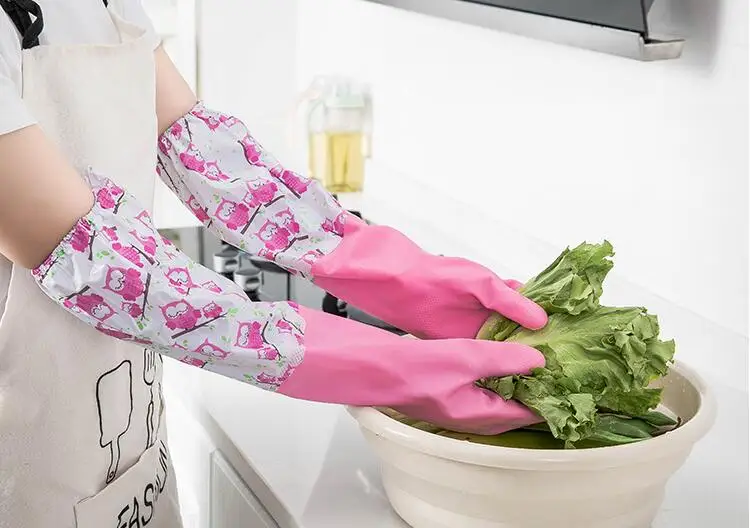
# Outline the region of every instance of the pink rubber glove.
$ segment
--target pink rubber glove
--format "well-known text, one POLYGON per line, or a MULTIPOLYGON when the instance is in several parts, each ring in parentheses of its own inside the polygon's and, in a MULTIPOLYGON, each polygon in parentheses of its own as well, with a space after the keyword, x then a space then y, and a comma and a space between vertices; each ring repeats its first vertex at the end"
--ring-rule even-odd
POLYGON ((31 272, 43 292, 76 318, 110 337, 132 342, 206 370, 296 398, 341 404, 389 406, 405 413, 455 430, 493 434, 539 420, 527 409, 474 386, 475 379, 524 373, 544 363, 541 353, 521 345, 469 340, 421 341, 396 336, 385 331, 339 317, 297 307, 291 303, 252 302, 236 284, 194 262, 158 234, 149 215, 137 198, 110 180, 90 172, 86 174, 96 199, 91 211, 81 218, 44 262, 31 272))
POLYGON ((424 251, 400 232, 385 226, 371 226, 350 214, 345 220, 343 240, 336 250, 313 264, 312 275, 316 284, 337 297, 401 329, 421 338, 438 338, 475 337, 480 328, 492 313, 496 312, 530 329, 539 329, 547 323, 547 316, 543 309, 516 291, 520 284, 516 281, 505 281, 483 266, 465 259, 436 256, 424 251))
POLYGON ((200 103, 160 136, 158 173, 166 184, 216 236, 250 254, 266 258, 291 271, 312 279, 325 290, 370 314, 422 338, 474 337, 481 326, 493 312, 498 312, 524 326, 535 329, 546 324, 546 314, 542 309, 516 292, 517 282, 502 280, 486 268, 466 260, 429 255, 397 230, 382 226, 368 226, 354 216, 347 214, 318 181, 311 180, 284 168, 278 160, 252 137, 246 126, 238 119, 209 109, 200 103))
POLYGON ((360 406, 387 406, 414 418, 426 421, 451 430, 482 434, 496 434, 539 422, 540 418, 524 406, 514 401, 506 401, 496 395, 477 387, 474 382, 482 377, 529 373, 530 369, 544 366, 544 356, 534 349, 520 344, 458 339, 424 341, 395 335, 386 331, 322 312, 299 308, 306 322, 305 343, 305 359, 281 385, 278 392, 297 399, 360 406))

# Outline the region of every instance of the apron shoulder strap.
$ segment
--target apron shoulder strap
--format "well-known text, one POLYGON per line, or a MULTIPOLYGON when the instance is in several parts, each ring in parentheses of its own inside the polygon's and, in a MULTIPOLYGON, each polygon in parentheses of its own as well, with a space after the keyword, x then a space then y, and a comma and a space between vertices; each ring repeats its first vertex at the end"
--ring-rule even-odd
MULTIPOLYGON (((43 16, 41 8, 37 2, 33 0, 0 0, 0 6, 5 11, 20 34, 22 38, 22 49, 29 49, 40 45, 39 38, 43 30, 44 24, 43 16)), ((108 7, 109 0, 102 0, 105 7, 108 7)))
POLYGON ((0 0, 0 5, 9 17, 21 35, 22 39, 22 49, 28 49, 39 45, 39 37, 43 29, 44 22, 41 7, 33 0, 0 0))

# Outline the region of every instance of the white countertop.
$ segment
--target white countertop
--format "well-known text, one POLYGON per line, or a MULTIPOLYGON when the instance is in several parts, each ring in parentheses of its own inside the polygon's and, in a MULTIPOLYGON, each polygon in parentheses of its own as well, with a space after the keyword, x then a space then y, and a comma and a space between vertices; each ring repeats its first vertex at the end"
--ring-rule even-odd
MULTIPOLYGON (((239 453, 254 474, 242 475, 282 528, 407 528, 390 507, 381 485, 376 460, 360 432, 357 424, 343 408, 297 401, 261 391, 252 387, 169 361, 168 375, 178 376, 190 386, 192 393, 236 447, 239 453)), ((670 481, 661 513, 652 528, 746 528, 748 524, 747 500, 748 496, 748 448, 747 393, 720 385, 720 380, 708 379, 714 385, 719 404, 719 415, 716 425, 705 439, 697 445, 686 464, 670 481)))
MULTIPOLYGON (((406 528, 390 507, 381 485, 376 461, 354 421, 342 407, 295 401, 171 361, 166 368, 167 380, 179 380, 172 384, 184 387, 189 399, 201 408, 237 451, 229 456, 246 463, 249 469, 241 475, 282 528, 406 528)), ((746 362, 742 370, 722 368, 726 357, 747 357, 747 339, 709 323, 655 298, 648 298, 643 302, 668 321, 669 333, 677 338, 679 347, 678 357, 701 372, 715 391, 719 406, 718 420, 711 432, 695 449, 686 464, 670 481, 662 510, 653 528, 744 528, 748 526, 748 403, 746 362)), ((421 229, 410 219, 401 216, 392 209, 392 200, 387 208, 380 202, 365 199, 361 206, 375 221, 400 227, 430 250, 442 251, 433 229, 421 229)), ((451 251, 471 252, 459 245, 450 245, 451 251)), ((626 296, 633 290, 620 286, 626 296)))

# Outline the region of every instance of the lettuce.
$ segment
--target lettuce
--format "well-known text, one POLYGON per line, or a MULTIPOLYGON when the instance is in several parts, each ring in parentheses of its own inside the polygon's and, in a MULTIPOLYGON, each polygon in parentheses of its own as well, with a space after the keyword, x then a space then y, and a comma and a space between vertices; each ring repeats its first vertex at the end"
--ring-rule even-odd
POLYGON ((521 343, 534 347, 546 357, 546 367, 536 369, 528 376, 516 376, 478 380, 478 386, 495 392, 507 400, 513 399, 525 404, 543 419, 544 423, 534 429, 548 431, 568 448, 583 447, 591 444, 614 445, 650 438, 676 422, 655 410, 661 399, 661 389, 648 388, 651 382, 667 374, 675 352, 675 342, 659 340, 659 325, 656 317, 640 307, 606 307, 599 304, 604 279, 612 266, 613 247, 605 241, 601 244, 583 244, 572 250, 565 250, 555 262, 521 289, 524 294, 545 308, 549 315, 547 327, 537 331, 527 330, 501 317, 493 317, 480 331, 479 338, 521 343))
POLYGON ((600 244, 582 244, 572 249, 566 249, 552 264, 522 287, 520 292, 543 307, 549 316, 548 324, 542 330, 530 331, 499 315, 492 316, 479 331, 477 338, 521 343, 536 348, 546 357, 546 367, 535 369, 530 375, 489 378, 477 381, 478 386, 496 393, 507 400, 519 401, 537 413, 542 420, 536 425, 494 436, 473 435, 445 430, 432 424, 411 419, 392 410, 382 410, 388 415, 415 428, 445 437, 490 445, 544 449, 600 447, 638 442, 661 434, 677 425, 677 421, 655 410, 661 402, 661 390, 649 387, 653 381, 666 375, 675 352, 675 342, 660 340, 658 319, 642 307, 603 307, 600 302, 605 278, 613 266, 613 247, 606 241, 600 244))
POLYGON ((536 332, 524 329, 517 330, 504 341, 521 343, 534 347, 546 357, 546 367, 533 370, 531 375, 480 380, 479 385, 499 394, 506 399, 516 399, 542 416, 554 437, 565 441, 570 448, 577 442, 594 436, 601 427, 598 418, 601 413, 634 417, 646 415, 661 402, 661 390, 647 387, 653 380, 666 375, 675 350, 674 341, 660 341, 657 318, 642 308, 615 308, 603 306, 579 315, 551 314, 547 327, 536 332))
MULTIPOLYGON (((604 279, 613 266, 612 258, 614 254, 612 245, 605 240, 602 244, 582 244, 572 250, 568 248, 549 266, 537 276, 526 283, 519 291, 525 296, 535 301, 549 314, 562 313, 576 315, 596 309, 599 305, 604 279)), ((519 327, 516 323, 496 314, 488 320, 479 332, 479 338, 502 341, 514 332, 519 327)))

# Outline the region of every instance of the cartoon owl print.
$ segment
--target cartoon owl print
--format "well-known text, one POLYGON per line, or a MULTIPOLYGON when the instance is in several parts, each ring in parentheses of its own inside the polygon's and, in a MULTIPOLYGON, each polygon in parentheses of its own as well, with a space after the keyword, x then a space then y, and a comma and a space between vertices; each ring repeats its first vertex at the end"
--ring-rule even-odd
POLYGON ((166 274, 166 276, 169 281, 170 285, 174 287, 179 293, 186 294, 191 289, 197 286, 192 279, 189 270, 185 267, 177 267, 173 268, 169 268, 166 274))
POLYGON ((142 210, 135 218, 150 231, 153 231, 153 225, 152 220, 149 214, 146 210, 142 210))
POLYGON ((300 233, 300 226, 290 208, 287 208, 275 214, 275 222, 281 227, 285 229, 292 235, 296 235, 300 233))
POLYGON ((143 314, 142 307, 136 303, 130 302, 125 302, 121 304, 121 310, 129 315, 134 318, 138 318, 143 314))
POLYGON ((214 293, 221 293, 222 289, 214 282, 212 281, 208 281, 201 284, 201 287, 210 291, 214 293))
POLYGON ((311 250, 302 255, 299 260, 310 266, 314 265, 318 261, 323 254, 319 251, 315 250, 311 250))
POLYGON ((123 189, 116 185, 111 180, 107 180, 101 188, 96 192, 96 200, 100 207, 104 209, 115 209, 118 200, 122 197, 124 193, 123 189))
POLYGON ((179 158, 182 164, 188 169, 201 174, 204 174, 206 170, 206 163, 202 156, 193 143, 189 143, 186 151, 179 154, 179 158))
POLYGON ((284 372, 279 376, 274 376, 267 373, 260 373, 255 377, 255 381, 260 384, 274 386, 279 386, 285 382, 291 375, 294 371, 294 367, 290 366, 287 366, 284 372))
POLYGON ((240 122, 236 117, 228 116, 221 114, 219 117, 220 122, 226 126, 227 127, 232 127, 240 122))
POLYGON ((127 301, 135 301, 145 292, 145 286, 140 274, 137 270, 130 268, 110 267, 107 271, 104 289, 108 290, 120 296, 127 301))
POLYGON ((185 355, 181 357, 180 356, 179 361, 181 362, 195 367, 202 368, 207 364, 207 361, 202 360, 197 358, 195 358, 189 355, 185 355))
POLYGON ((248 207, 243 203, 237 203, 223 198, 216 210, 215 216, 231 230, 235 231, 245 226, 249 222, 250 214, 248 207))
POLYGON ((223 360, 229 356, 229 351, 227 351, 210 342, 207 339, 195 349, 194 353, 209 357, 218 359, 223 360))
POLYGON ((187 201, 187 204, 189 208, 194 215, 200 222, 204 223, 208 221, 209 217, 206 211, 202 206, 194 195, 190 195, 187 201))
POLYGON ((112 249, 122 256, 124 258, 141 269, 144 265, 140 255, 137 250, 130 246, 124 246, 118 242, 113 244, 112 245, 112 249))
MULTIPOLYGON (((159 139, 159 150, 165 155, 169 153, 173 146, 171 141, 165 135, 161 135, 159 139)), ((177 137, 181 134, 182 130, 181 125, 179 128, 179 134, 173 125, 171 133, 177 137)))
POLYGON ((140 242, 145 253, 151 256, 154 256, 156 252, 156 239, 152 236, 149 235, 147 236, 140 235, 137 231, 134 230, 129 233, 140 242))
POLYGON ((96 294, 82 294, 76 296, 74 300, 66 299, 63 304, 69 309, 81 311, 100 321, 104 321, 114 315, 114 310, 106 303, 102 297, 96 294))
POLYGON ((87 250, 91 241, 91 227, 89 223, 84 221, 78 221, 70 236, 70 243, 73 249, 77 252, 83 253, 87 250))
POLYGON ((293 239, 291 233, 286 229, 278 225, 269 219, 260 228, 256 235, 264 244, 267 249, 275 253, 285 250, 288 248, 293 239))
POLYGON ((185 301, 175 301, 161 307, 161 310, 166 320, 166 326, 172 330, 182 329, 187 330, 194 328, 197 324, 201 317, 201 312, 185 301))
POLYGON ((310 184, 310 180, 302 177, 292 171, 276 167, 271 169, 271 173, 275 176, 289 189, 296 195, 299 196, 303 195, 307 190, 310 184))
POLYGON ((276 325, 275 325, 279 333, 286 334, 293 334, 295 330, 294 326, 286 320, 282 319, 282 320, 277 321, 276 325))
POLYGON ((208 128, 212 131, 216 130, 222 123, 213 115, 208 112, 203 108, 197 108, 192 111, 192 115, 204 122, 208 128))
POLYGON ((117 234, 117 230, 115 226, 110 227, 106 226, 101 229, 101 231, 110 242, 116 242, 119 238, 117 234))
POLYGON ((263 160, 263 153, 260 147, 251 136, 245 135, 239 142, 243 148, 245 157, 246 159, 251 165, 261 167, 267 167, 263 160))
POLYGON ((274 261, 275 260, 277 256, 276 252, 269 250, 265 247, 261 247, 256 250, 257 255, 262 258, 270 261, 274 261))
POLYGON ((172 136, 177 139, 181 138, 182 135, 185 129, 184 128, 180 122, 175 122, 170 128, 169 132, 171 136, 172 136))
POLYGON ((262 360, 266 360, 273 361, 277 360, 280 356, 278 350, 273 347, 265 345, 258 351, 258 358, 262 360))
POLYGON ((235 345, 241 348, 252 349, 261 349, 266 344, 262 336, 261 323, 256 321, 254 322, 244 322, 239 325, 235 345))
POLYGON ((340 213, 335 219, 332 223, 332 228, 331 232, 342 237, 344 233, 345 224, 345 220, 346 216, 345 213, 340 213))
POLYGON ((211 302, 203 308, 203 315, 207 318, 212 319, 217 318, 221 316, 223 312, 222 308, 217 304, 215 302, 211 302))
POLYGON ((221 171, 216 161, 205 162, 205 172, 202 174, 208 179, 214 181, 225 181, 229 179, 229 176, 221 171))
POLYGON ((262 205, 266 205, 273 201, 277 194, 278 190, 278 186, 273 182, 259 179, 251 181, 247 185, 249 191, 246 196, 245 200, 250 206, 254 208, 262 205))
POLYGON ((135 339, 131 335, 124 332, 108 326, 101 323, 97 323, 96 330, 104 334, 117 339, 130 341, 135 339))

